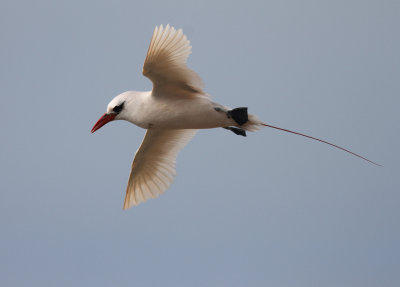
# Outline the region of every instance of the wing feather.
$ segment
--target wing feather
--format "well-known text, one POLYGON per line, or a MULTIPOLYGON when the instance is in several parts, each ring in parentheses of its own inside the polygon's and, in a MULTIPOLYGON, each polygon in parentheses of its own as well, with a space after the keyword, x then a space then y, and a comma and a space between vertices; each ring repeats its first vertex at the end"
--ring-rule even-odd
POLYGON ((186 65, 187 59, 191 52, 190 42, 184 34, 181 29, 177 30, 175 28, 168 25, 164 28, 162 25, 155 28, 146 57, 143 68, 143 75, 149 78, 153 83, 154 89, 160 86, 169 86, 183 90, 189 91, 195 94, 204 94, 203 89, 203 82, 199 76, 186 65))
POLYGON ((123 209, 127 209, 133 205, 137 205, 151 198, 155 198, 164 192, 171 184, 176 173, 175 166, 177 156, 179 152, 190 140, 198 130, 183 129, 177 130, 163 130, 151 129, 147 131, 143 141, 134 158, 126 192, 125 200, 123 209))

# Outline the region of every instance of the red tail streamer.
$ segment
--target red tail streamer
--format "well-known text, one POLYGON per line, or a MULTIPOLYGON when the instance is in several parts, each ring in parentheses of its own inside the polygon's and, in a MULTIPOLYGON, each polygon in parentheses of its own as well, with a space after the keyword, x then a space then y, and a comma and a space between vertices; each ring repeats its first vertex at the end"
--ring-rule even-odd
POLYGON ((273 128, 279 130, 291 133, 305 137, 321 142, 327 144, 351 154, 360 158, 373 164, 379 166, 383 166, 366 158, 351 151, 336 145, 326 141, 310 136, 300 133, 285 129, 270 125, 265 124, 261 124, 267 127, 273 128))

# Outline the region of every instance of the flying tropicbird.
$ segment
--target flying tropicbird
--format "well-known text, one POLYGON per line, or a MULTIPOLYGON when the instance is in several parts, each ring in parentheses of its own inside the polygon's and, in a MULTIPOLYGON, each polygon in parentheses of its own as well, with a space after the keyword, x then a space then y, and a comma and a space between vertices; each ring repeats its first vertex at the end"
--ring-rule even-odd
POLYGON ((210 98, 203 90, 203 82, 198 75, 187 67, 186 62, 191 50, 190 42, 180 29, 178 30, 168 25, 164 29, 162 25, 155 28, 146 57, 143 68, 143 75, 149 78, 153 84, 153 90, 144 92, 128 91, 117 96, 108 104, 106 113, 96 122, 91 131, 93 133, 109 122, 115 120, 126 120, 138 126, 147 130, 145 137, 134 158, 127 187, 123 210, 152 198, 155 198, 169 188, 175 175, 175 165, 178 152, 186 145, 199 129, 217 128, 221 127, 242 136, 246 136, 246 131, 255 131, 264 126, 299 135, 331 145, 374 164, 378 164, 348 150, 320 139, 296 132, 263 123, 254 115, 248 114, 246 106, 232 109, 214 102, 210 98))

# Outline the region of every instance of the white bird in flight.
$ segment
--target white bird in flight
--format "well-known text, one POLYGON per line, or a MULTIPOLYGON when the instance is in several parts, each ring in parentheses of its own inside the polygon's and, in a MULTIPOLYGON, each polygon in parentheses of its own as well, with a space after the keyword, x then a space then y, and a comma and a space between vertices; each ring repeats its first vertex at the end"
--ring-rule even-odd
POLYGON ((186 145, 199 129, 217 128, 221 127, 231 131, 238 135, 246 136, 246 131, 255 131, 265 126, 307 137, 333 146, 377 165, 368 159, 336 145, 307 135, 265 124, 255 116, 247 113, 247 107, 241 107, 233 109, 213 102, 203 90, 203 82, 198 75, 187 67, 186 62, 191 50, 190 42, 180 29, 178 30, 168 25, 164 29, 162 25, 155 28, 146 57, 143 68, 143 75, 149 78, 153 84, 153 90, 144 92, 128 91, 117 96, 108 104, 106 113, 96 122, 91 131, 93 133, 109 122, 115 120, 126 120, 142 128, 147 129, 145 137, 134 158, 127 187, 123 209, 139 204, 150 198, 155 198, 169 188, 176 173, 175 165, 178 152, 186 145))

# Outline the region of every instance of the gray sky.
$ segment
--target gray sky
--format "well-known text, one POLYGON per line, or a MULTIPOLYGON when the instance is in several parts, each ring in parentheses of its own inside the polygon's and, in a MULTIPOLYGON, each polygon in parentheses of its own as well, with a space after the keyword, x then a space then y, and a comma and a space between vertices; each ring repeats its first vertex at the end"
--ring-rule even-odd
POLYGON ((244 1, 235 4, 230 1, 62 1, 1 1, 0 6, 0 93, 2 105, 0 164, 0 286, 400 286, 400 233, 399 229, 400 169, 399 97, 400 93, 400 1, 244 1), (244 139, 222 129, 200 131, 178 157, 177 176, 171 188, 160 197, 123 212, 122 205, 132 159, 145 131, 126 122, 111 123, 94 134, 90 130, 114 96, 126 90, 150 90, 152 83, 140 73, 154 26, 168 23, 184 30, 194 47, 188 65, 200 74, 214 100, 229 106, 248 106, 250 111, 268 123, 319 137, 350 149, 384 165, 380 168, 323 144, 267 128, 244 139))

